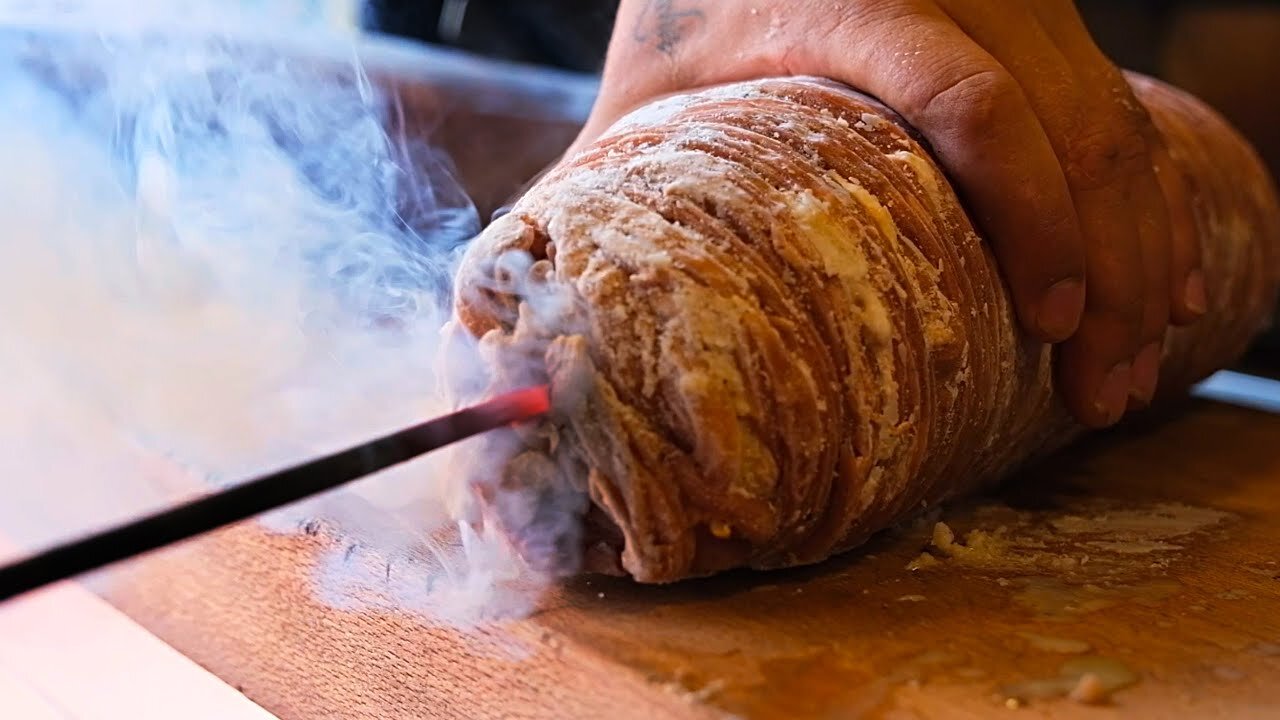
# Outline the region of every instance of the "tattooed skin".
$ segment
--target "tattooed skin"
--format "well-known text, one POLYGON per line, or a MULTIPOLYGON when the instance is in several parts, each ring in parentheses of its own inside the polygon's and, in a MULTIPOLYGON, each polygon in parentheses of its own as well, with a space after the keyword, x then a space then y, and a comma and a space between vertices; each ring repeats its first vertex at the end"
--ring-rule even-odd
POLYGON ((699 25, 705 21, 704 13, 695 7, 691 8, 679 8, 674 0, 649 0, 639 18, 634 34, 635 40, 640 43, 653 46, 665 54, 671 55, 677 45, 691 33, 699 25))

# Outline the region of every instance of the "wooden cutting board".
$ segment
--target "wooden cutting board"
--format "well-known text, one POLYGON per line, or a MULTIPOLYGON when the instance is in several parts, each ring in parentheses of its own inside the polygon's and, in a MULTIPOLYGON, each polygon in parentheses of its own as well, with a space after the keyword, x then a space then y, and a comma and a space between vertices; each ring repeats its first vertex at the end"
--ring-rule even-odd
POLYGON ((583 579, 556 592, 533 618, 463 634, 401 610, 341 610, 317 599, 311 581, 316 562, 340 540, 317 535, 277 536, 246 524, 127 566, 110 598, 125 612, 284 720, 330 718, 840 718, 1133 717, 1260 718, 1280 715, 1280 415, 1198 400, 1167 421, 1108 437, 1030 471, 995 497, 952 508, 940 518, 962 546, 952 546, 933 518, 882 536, 858 552, 804 571, 736 575, 664 588, 639 587, 617 580, 583 579), (1059 695, 1094 682, 1121 685, 1100 708, 1059 695))

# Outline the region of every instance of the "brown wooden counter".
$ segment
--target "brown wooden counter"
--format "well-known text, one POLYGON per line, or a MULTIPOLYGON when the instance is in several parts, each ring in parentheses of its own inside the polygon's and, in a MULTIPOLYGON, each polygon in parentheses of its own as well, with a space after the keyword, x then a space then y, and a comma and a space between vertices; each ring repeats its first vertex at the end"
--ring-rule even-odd
POLYGON ((1169 421, 1100 440, 1027 473, 998 496, 948 511, 942 519, 966 548, 931 548, 932 521, 884 535, 863 550, 813 569, 771 574, 744 574, 667 588, 639 587, 613 580, 582 580, 562 590, 534 618, 465 635, 404 612, 334 610, 317 600, 310 588, 312 565, 333 540, 321 535, 273 536, 253 525, 241 526, 131 566, 112 598, 121 609, 284 720, 320 718, 849 718, 1122 717, 1276 717, 1280 701, 1280 415, 1198 400, 1169 421), (1085 669, 1107 682, 1134 680, 1099 707, 1052 695, 1075 687, 1075 677, 1052 682, 1065 668, 1068 674, 1085 669))

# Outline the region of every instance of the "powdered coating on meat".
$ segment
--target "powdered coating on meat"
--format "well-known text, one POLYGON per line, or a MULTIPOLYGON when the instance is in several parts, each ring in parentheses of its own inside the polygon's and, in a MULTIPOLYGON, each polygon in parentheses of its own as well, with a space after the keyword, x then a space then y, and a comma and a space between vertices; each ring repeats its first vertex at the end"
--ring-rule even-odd
MULTIPOLYGON (((505 505, 488 511, 545 565, 577 570, 576 546, 590 569, 622 570, 643 582, 666 582, 740 566, 768 568, 811 563, 859 544, 872 533, 925 507, 1000 478, 1026 459, 1059 446, 1079 432, 1054 398, 1050 350, 1021 336, 994 261, 937 165, 897 117, 879 104, 828 82, 801 78, 742 83, 663 100, 628 116, 586 151, 549 173, 470 246, 458 279, 458 319, 482 341, 495 390, 530 381, 551 381, 555 412, 508 454, 504 485, 529 483, 526 502, 573 508, 575 526, 562 541, 545 537, 560 525, 534 509, 505 505), (577 492, 581 507, 564 501, 577 492)), ((1260 326, 1276 293, 1278 221, 1274 193, 1242 188, 1241 173, 1267 182, 1246 145, 1199 106, 1161 85, 1135 82, 1186 171, 1200 180, 1195 210, 1215 305, 1204 322, 1170 335, 1162 386, 1176 390, 1230 361, 1260 326), (1230 182, 1207 167, 1209 160, 1235 169, 1230 182)))

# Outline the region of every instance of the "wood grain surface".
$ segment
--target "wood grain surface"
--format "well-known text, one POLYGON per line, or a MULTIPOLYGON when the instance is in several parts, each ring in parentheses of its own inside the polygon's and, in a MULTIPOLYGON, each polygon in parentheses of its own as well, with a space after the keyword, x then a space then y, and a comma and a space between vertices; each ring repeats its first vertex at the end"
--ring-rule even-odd
POLYGON ((310 584, 314 564, 335 539, 322 535, 273 536, 253 525, 240 526, 126 567, 111 598, 124 611, 284 720, 307 718, 985 718, 998 712, 1027 717, 1276 717, 1280 701, 1280 416, 1200 399, 1165 421, 1110 436, 1027 472, 998 495, 948 509, 941 518, 969 548, 933 549, 928 568, 907 569, 929 547, 936 517, 882 536, 864 549, 818 567, 781 573, 741 574, 665 588, 642 588, 623 582, 586 578, 563 588, 531 619, 464 634, 406 612, 337 610, 318 600, 310 584), (1076 683, 1052 680, 1075 666, 1133 673, 1135 681, 1095 706, 1058 696, 1076 683))

